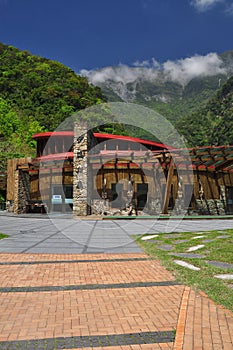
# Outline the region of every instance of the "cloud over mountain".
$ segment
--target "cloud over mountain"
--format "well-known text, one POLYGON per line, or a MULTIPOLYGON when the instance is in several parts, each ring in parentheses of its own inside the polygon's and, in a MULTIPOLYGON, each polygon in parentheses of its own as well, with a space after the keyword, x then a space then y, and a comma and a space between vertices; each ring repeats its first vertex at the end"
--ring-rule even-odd
POLYGON ((138 61, 135 62, 132 67, 125 65, 121 65, 114 67, 107 67, 97 70, 82 70, 80 75, 86 76, 90 82, 96 85, 102 84, 108 81, 124 84, 132 83, 140 79, 152 81, 157 79, 162 76, 164 80, 177 82, 184 86, 194 78, 201 77, 212 76, 218 74, 227 74, 226 70, 223 66, 223 63, 220 57, 215 53, 210 53, 204 56, 197 55, 187 58, 181 59, 174 61, 169 60, 161 64, 154 59, 150 60, 146 60, 142 62, 138 61))
POLYGON ((222 61, 216 53, 210 53, 205 56, 196 55, 192 57, 178 60, 176 61, 168 61, 163 64, 164 71, 167 78, 173 81, 178 82, 184 85, 194 78, 198 77, 202 77, 211 76, 218 74, 226 74, 226 70, 222 66, 222 61))

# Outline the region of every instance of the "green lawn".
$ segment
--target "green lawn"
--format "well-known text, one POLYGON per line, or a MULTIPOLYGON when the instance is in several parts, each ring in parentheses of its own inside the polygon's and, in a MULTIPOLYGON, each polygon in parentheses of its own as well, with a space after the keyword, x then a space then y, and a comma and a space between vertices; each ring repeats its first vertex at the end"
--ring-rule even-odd
POLYGON ((0 239, 7 238, 8 236, 8 235, 1 233, 0 234, 0 239))
POLYGON ((183 233, 179 233, 179 237, 176 237, 177 233, 166 234, 168 233, 160 234, 154 239, 146 241, 141 240, 142 236, 137 236, 136 239, 137 243, 143 248, 146 253, 155 257, 170 271, 174 274, 177 280, 197 290, 201 290, 206 293, 209 297, 217 303, 222 305, 232 311, 233 311, 233 288, 233 280, 221 280, 214 277, 214 275, 221 274, 233 274, 233 268, 229 269, 211 266, 206 261, 210 261, 225 262, 223 263, 233 264, 233 229, 218 231, 183 233), (203 259, 171 256, 171 253, 187 253, 188 248, 203 244, 205 247, 192 252, 192 254, 201 254, 206 256, 203 259), (200 271, 194 271, 178 265, 174 263, 174 260, 181 260, 200 268, 200 271), (172 250, 166 252, 159 247, 163 245, 172 245, 172 250), (224 236, 227 235, 227 238, 216 238, 219 236, 224 236), (192 239, 198 236, 206 236, 202 238, 192 239), (214 241, 208 242, 202 242, 207 239, 214 241), (187 240, 187 242, 177 243, 182 240, 187 240))

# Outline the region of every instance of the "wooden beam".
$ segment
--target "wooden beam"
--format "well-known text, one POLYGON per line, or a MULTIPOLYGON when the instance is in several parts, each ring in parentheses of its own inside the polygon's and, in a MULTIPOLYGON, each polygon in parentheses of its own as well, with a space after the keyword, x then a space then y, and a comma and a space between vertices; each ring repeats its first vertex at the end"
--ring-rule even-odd
POLYGON ((173 158, 171 158, 170 163, 167 179, 166 186, 164 202, 163 207, 162 214, 168 214, 168 207, 170 196, 172 181, 172 179, 174 171, 174 162, 173 158))
POLYGON ((233 162, 232 160, 227 160, 227 159, 220 164, 216 166, 215 165, 215 170, 218 171, 219 171, 231 165, 233 162))

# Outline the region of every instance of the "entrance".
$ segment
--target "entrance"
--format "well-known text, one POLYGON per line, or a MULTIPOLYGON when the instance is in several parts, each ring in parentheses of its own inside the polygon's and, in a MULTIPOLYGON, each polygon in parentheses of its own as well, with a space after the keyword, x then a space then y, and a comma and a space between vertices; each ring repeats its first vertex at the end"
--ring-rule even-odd
POLYGON ((147 201, 148 188, 148 184, 147 183, 143 183, 141 184, 137 184, 136 201, 137 199, 137 209, 139 210, 143 210, 146 205, 147 201))
POLYGON ((226 195, 227 209, 227 213, 229 214, 233 214, 233 188, 232 186, 230 187, 226 187, 226 195))
POLYGON ((53 185, 52 188, 51 207, 51 211, 54 212, 72 212, 73 208, 73 186, 71 185, 53 185))
POLYGON ((112 201, 112 207, 115 208, 120 208, 120 209, 124 208, 125 204, 125 202, 123 200, 123 184, 121 183, 114 183, 111 185, 112 201))

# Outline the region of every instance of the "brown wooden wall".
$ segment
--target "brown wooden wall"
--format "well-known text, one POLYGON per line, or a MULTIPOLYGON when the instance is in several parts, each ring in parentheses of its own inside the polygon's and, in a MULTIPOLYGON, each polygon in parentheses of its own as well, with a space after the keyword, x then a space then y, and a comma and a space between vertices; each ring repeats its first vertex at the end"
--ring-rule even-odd
POLYGON ((20 165, 27 164, 32 161, 30 157, 25 157, 27 158, 22 158, 12 159, 8 160, 7 173, 7 200, 12 201, 10 200, 14 200, 15 196, 15 192, 14 194, 15 188, 15 172, 19 164, 20 165))
MULTIPOLYGON (((166 184, 166 178, 164 172, 160 170, 150 169, 143 171, 139 169, 105 169, 99 170, 93 179, 94 197, 92 198, 97 198, 101 197, 103 186, 103 179, 106 179, 106 189, 109 197, 111 194, 111 185, 118 182, 123 182, 123 191, 127 192, 128 182, 132 175, 134 182, 134 191, 136 191, 137 184, 144 183, 148 183, 148 200, 153 199, 159 196, 163 201, 164 192, 166 184)), ((182 183, 183 189, 189 190, 189 186, 193 187, 193 202, 190 206, 195 207, 194 199, 200 199, 200 184, 202 184, 205 199, 220 199, 220 186, 233 186, 233 173, 218 173, 203 171, 196 171, 180 170, 178 174, 182 179, 182 183)), ((175 200, 178 194, 178 178, 177 173, 175 170, 172 179, 171 197, 175 200)))

